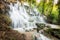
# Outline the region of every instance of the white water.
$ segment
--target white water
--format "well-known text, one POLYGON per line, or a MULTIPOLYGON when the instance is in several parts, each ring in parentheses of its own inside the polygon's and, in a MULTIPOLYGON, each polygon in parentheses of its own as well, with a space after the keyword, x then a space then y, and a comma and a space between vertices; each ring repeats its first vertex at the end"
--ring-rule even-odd
POLYGON ((48 38, 42 34, 40 34, 40 38, 39 36, 38 40, 52 40, 48 38))
POLYGON ((37 13, 36 9, 33 10, 28 8, 28 10, 30 10, 28 14, 27 11, 26 11, 27 9, 25 8, 26 5, 28 7, 27 5, 24 4, 22 5, 18 2, 13 5, 11 2, 9 6, 10 8, 9 14, 11 19, 12 19, 12 25, 14 28, 24 28, 25 29, 37 28, 35 24, 39 22, 41 23, 45 22, 43 21, 43 18, 40 15, 39 13, 37 13), (35 11, 34 10, 35 10, 35 11), (35 12, 35 13, 34 13, 35 12), (31 21, 32 21, 32 22, 31 21))
POLYGON ((41 40, 52 40, 52 39, 45 36, 46 35, 41 34, 42 31, 38 32, 40 33, 35 32, 34 35, 36 38, 34 39, 41 40))
MULTIPOLYGON (((31 9, 27 4, 26 6, 26 3, 22 5, 20 5, 22 4, 17 1, 17 3, 14 3, 14 6, 11 2, 9 6, 10 8, 9 14, 12 21, 12 28, 13 26, 14 30, 17 30, 21 32, 21 31, 24 32, 26 31, 24 30, 31 30, 29 29, 33 30, 31 29, 36 28, 38 27, 34 24, 39 23, 45 23, 42 16, 39 16, 41 15, 37 12, 36 8, 31 9), (28 9, 24 8, 26 7, 24 6, 29 7, 28 9), (29 13, 28 14, 28 12, 29 12, 29 13)), ((42 40, 43 40, 47 37, 44 36, 42 34, 40 39, 43 38, 42 40)), ((46 40, 48 40, 47 38, 46 40)))

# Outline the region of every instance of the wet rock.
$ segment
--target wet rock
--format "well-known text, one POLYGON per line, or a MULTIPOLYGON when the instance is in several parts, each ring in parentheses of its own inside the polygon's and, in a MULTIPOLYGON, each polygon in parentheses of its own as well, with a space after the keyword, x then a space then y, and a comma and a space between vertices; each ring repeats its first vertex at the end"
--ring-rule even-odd
POLYGON ((47 30, 44 31, 47 33, 59 39, 60 39, 60 29, 51 29, 51 28, 47 30))
POLYGON ((37 24, 37 31, 40 32, 38 31, 46 27, 45 24, 41 23, 37 23, 36 26, 37 24))

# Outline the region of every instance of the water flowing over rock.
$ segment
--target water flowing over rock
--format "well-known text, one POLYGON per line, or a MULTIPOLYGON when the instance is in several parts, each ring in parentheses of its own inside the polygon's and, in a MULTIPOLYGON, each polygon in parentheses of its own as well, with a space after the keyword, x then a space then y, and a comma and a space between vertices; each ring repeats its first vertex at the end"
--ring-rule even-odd
MULTIPOLYGON (((36 23, 45 23, 45 22, 42 16, 41 17, 41 13, 40 15, 36 8, 32 8, 27 4, 29 3, 25 3, 21 4, 18 0, 16 3, 10 3, 9 8, 10 6, 9 14, 12 21, 12 26, 14 29, 19 31, 19 32, 23 31, 21 32, 25 32, 25 30, 33 30, 33 28, 37 28, 36 23)), ((38 39, 37 40, 41 39, 42 40, 47 39, 48 40, 46 37, 41 34, 39 34, 40 36, 36 38, 38 39), (39 37, 41 36, 42 38, 39 37), (42 39, 43 38, 45 39, 42 39)), ((34 34, 35 34, 35 33, 34 32, 34 34)))
MULTIPOLYGON (((45 29, 45 25, 47 26, 51 24, 48 24, 44 21, 43 15, 40 14, 37 10, 37 8, 35 7, 34 8, 31 8, 31 6, 28 5, 28 3, 25 3, 25 2, 21 3, 18 0, 14 2, 14 1, 13 2, 11 0, 9 0, 9 2, 5 0, 4 3, 5 3, 5 1, 6 1, 6 5, 4 4, 0 7, 0 10, 1 12, 0 13, 3 13, 2 15, 0 14, 1 16, 0 16, 0 19, 2 19, 2 20, 0 20, 2 22, 0 24, 1 27, 0 27, 1 29, 0 30, 3 30, 3 31, 8 30, 6 33, 6 34, 8 34, 7 38, 8 37, 8 39, 7 40, 9 40, 9 39, 12 40, 13 39, 13 40, 25 40, 25 38, 26 38, 26 40, 31 40, 32 39, 32 36, 36 37, 37 39, 34 40, 52 40, 49 38, 43 35, 43 32, 44 31, 43 28, 45 29), (10 27, 7 26, 10 26, 11 20, 12 20, 12 27, 14 30, 10 30, 10 27), (21 35, 22 37, 20 37, 20 32, 24 32, 24 34, 21 35), (10 17, 10 19, 5 19, 4 17, 8 18, 8 17, 6 17, 8 15, 10 17), (9 12, 10 13, 4 16, 4 13, 8 13, 9 12), (37 28, 36 30, 33 30, 34 28, 37 28), (15 32, 17 30, 19 31, 19 33, 18 32, 15 32), (4 20, 9 20, 9 21, 4 21, 4 20), (39 33, 36 32, 39 30, 39 33), (8 37, 8 36, 11 36, 11 38, 8 37), (39 24, 38 26, 36 24, 39 24), (40 30, 40 28, 43 30, 40 30), (30 31, 30 30, 33 30, 33 31, 30 31), (29 31, 29 32, 26 32, 26 31, 29 31), (7 4, 7 2, 9 3, 7 4), (42 23, 41 25, 40 23, 42 23), (13 33, 15 34, 13 35, 13 33), (18 35, 16 35, 18 33, 18 35), (14 38, 12 38, 13 36, 14 38), (2 23, 2 26, 1 26, 2 23), (6 11, 4 12, 4 11, 6 11), (10 19, 12 19, 10 20, 10 19), (45 23, 43 24, 43 23, 45 23), (39 27, 41 27, 39 28, 39 27), (37 30, 37 29, 39 29, 37 30), (30 32, 32 32, 30 33, 30 32), (26 34, 24 35, 24 34, 26 34), (26 35, 26 37, 25 36, 26 35), (9 6, 9 7, 8 6, 9 6), (10 21, 10 22, 9 21, 10 21), (4 23, 4 24, 3 24, 4 23), (47 25, 46 25, 47 24, 47 25), (6 25, 6 26, 5 25, 6 25), (3 26, 3 27, 2 26, 3 26), (5 27, 4 26, 5 26, 5 27), (6 27, 7 27, 7 28, 6 27), (3 29, 4 29, 4 30, 3 29), (14 31, 15 30, 15 31, 14 31), (36 31, 37 30, 37 31, 36 31), (11 34, 12 34, 12 35, 11 34), (18 36, 19 35, 19 36, 18 36), (23 36, 22 35, 23 35, 23 36), (11 38, 12 38, 12 39, 11 38), (16 39, 17 38, 17 39, 16 39), (19 39, 20 38, 20 39, 19 39)), ((51 28, 54 28, 53 26, 55 26, 55 25, 51 25, 51 28)), ((5 32, 1 32, 1 34, 5 34, 5 32)), ((4 40, 5 40, 5 37, 4 36, 6 35, 3 36, 4 37, 4 40)), ((2 4, 2 3, 0 2, 2 4)), ((49 26, 50 27, 50 26, 49 26)), ((56 27, 55 27, 56 28, 56 27)), ((33 39, 34 39, 34 38, 33 39)))
POLYGON ((37 11, 36 8, 33 9, 29 7, 30 6, 26 3, 21 4, 18 0, 16 3, 10 3, 9 8, 10 6, 9 14, 12 21, 12 24, 13 28, 21 28, 25 30, 26 28, 28 30, 33 28, 37 28, 38 27, 34 24, 41 22, 40 23, 42 22, 43 24, 44 20, 43 19, 37 11), (26 7, 27 7, 27 8, 26 9, 26 7))

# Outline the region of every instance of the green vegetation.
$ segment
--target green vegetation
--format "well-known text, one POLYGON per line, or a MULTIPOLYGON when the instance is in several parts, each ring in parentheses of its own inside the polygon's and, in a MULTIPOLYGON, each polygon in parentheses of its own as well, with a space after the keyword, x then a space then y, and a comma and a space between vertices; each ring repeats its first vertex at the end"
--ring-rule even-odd
MULTIPOLYGON (((37 0, 25 0, 27 2, 29 3, 30 7, 34 8, 35 6, 39 12, 47 17, 47 19, 46 19, 48 23, 59 24, 60 26, 60 0, 57 1, 59 2, 55 3, 55 0, 40 0, 38 3, 37 0)), ((18 33, 20 32, 13 30, 14 29, 10 28, 11 22, 11 20, 8 15, 5 14, 9 11, 6 11, 10 9, 2 3, 4 2, 0 2, 0 40, 25 40, 25 35, 23 34, 18 33)), ((49 29, 45 31, 45 32, 54 36, 60 39, 60 29, 51 29, 50 26, 47 26, 48 29, 49 27, 49 29)), ((38 28, 37 29, 38 33, 40 31, 38 30, 44 29, 46 27, 45 24, 36 24, 38 28)), ((24 1, 24 0, 21 0, 23 1, 24 1)), ((32 21, 31 20, 31 22, 32 22, 32 21)))
POLYGON ((60 0, 40 0, 40 2, 38 2, 35 0, 31 1, 33 0, 26 0, 29 1, 27 2, 31 4, 29 5, 34 8, 35 7, 36 7, 38 11, 42 14, 44 14, 47 18, 47 22, 50 23, 56 24, 60 24, 60 0))

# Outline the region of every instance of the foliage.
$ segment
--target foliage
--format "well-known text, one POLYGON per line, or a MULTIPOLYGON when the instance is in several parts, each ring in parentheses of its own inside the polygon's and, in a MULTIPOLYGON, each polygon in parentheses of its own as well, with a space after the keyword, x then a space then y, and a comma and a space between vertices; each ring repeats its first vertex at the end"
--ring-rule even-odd
POLYGON ((40 0, 40 3, 38 5, 36 2, 32 2, 35 3, 33 5, 37 7, 38 11, 42 14, 43 14, 47 17, 47 21, 52 23, 56 24, 60 24, 60 20, 59 22, 60 18, 60 0, 58 0, 58 3, 55 3, 55 0, 40 0), (37 5, 34 5, 35 4, 37 5), (49 21, 49 20, 50 20, 51 21, 49 21))

